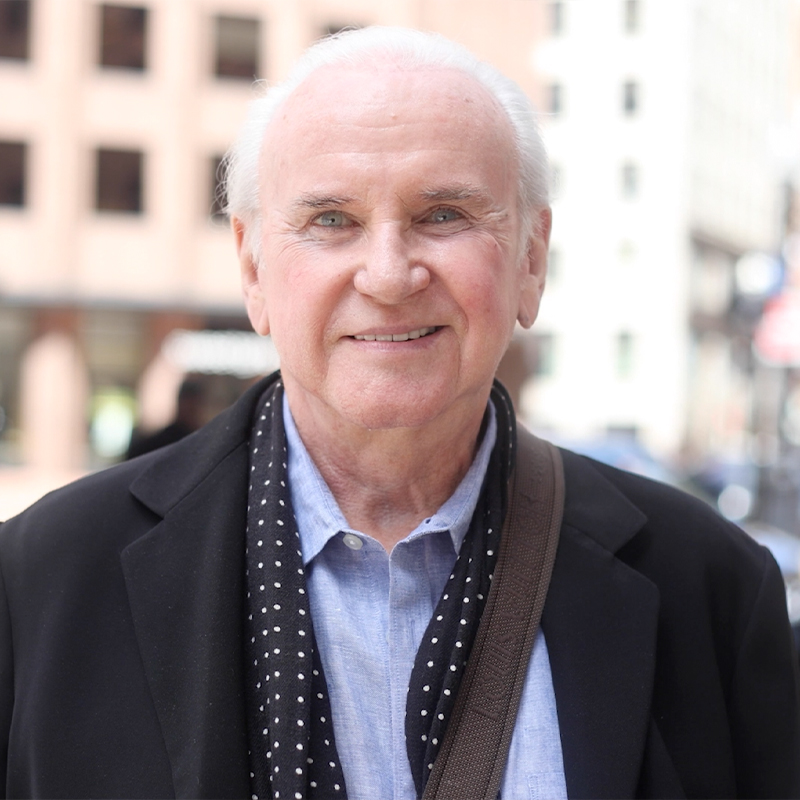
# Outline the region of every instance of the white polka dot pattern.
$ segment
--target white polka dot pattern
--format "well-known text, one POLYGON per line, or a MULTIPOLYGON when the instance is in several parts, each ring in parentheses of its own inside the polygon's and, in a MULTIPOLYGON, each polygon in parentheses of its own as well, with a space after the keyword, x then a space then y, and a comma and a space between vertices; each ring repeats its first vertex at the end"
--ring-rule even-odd
POLYGON ((246 558, 247 612, 246 638, 248 731, 250 752, 251 797, 260 800, 288 798, 346 798, 344 778, 336 751, 327 688, 314 640, 299 539, 287 484, 287 451, 281 411, 282 385, 279 380, 268 389, 259 405, 251 439, 246 558))
POLYGON ((418 795, 421 796, 445 735, 449 718, 455 705, 458 689, 475 636, 491 583, 507 499, 507 485, 515 438, 514 419, 508 398, 497 389, 492 394, 498 421, 497 441, 491 456, 481 494, 468 532, 463 541, 459 555, 426 631, 416 657, 410 680, 406 709, 406 742, 411 769, 418 795))

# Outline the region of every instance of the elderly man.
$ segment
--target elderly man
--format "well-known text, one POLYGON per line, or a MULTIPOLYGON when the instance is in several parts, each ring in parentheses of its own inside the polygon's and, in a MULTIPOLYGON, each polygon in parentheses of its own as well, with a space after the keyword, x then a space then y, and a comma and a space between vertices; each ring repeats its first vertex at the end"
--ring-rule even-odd
MULTIPOLYGON (((257 101, 230 159, 230 199, 247 309, 255 330, 274 337, 282 372, 262 381, 215 421, 183 441, 55 492, 1 528, 0 690, 6 790, 9 796, 421 798, 444 762, 444 739, 459 734, 459 702, 484 634, 483 610, 500 592, 492 588, 517 495, 506 491, 529 458, 518 439, 511 402, 492 377, 517 324, 532 325, 542 296, 550 222, 544 157, 532 113, 519 88, 445 39, 410 31, 367 29, 326 41, 308 52, 288 81, 257 101)), ((510 732, 495 769, 502 798, 797 796, 800 791, 798 679, 779 572, 769 554, 697 502, 668 488, 562 452, 566 500, 541 629, 516 668, 520 690, 508 713, 495 714, 510 732)), ((522 518, 522 553, 537 549, 540 519, 522 518)), ((487 746, 482 728, 468 728, 476 766, 487 746)), ((511 614, 526 615, 523 586, 511 594, 511 614)), ((425 797, 448 797, 444 783, 425 797)), ((468 795, 473 764, 463 766, 468 795)))

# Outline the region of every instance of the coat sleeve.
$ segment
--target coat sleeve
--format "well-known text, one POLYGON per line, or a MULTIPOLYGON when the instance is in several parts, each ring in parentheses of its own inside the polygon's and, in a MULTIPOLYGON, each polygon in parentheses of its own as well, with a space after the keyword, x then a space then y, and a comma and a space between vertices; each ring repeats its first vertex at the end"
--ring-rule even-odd
POLYGON ((800 679, 797 656, 787 615, 784 583, 774 559, 766 553, 759 589, 738 654, 730 698, 729 710, 736 769, 737 794, 742 797, 800 798, 800 679))
POLYGON ((14 702, 14 682, 13 651, 10 619, 3 571, 0 563, 0 797, 6 797, 6 789, 7 767, 9 736, 14 702))

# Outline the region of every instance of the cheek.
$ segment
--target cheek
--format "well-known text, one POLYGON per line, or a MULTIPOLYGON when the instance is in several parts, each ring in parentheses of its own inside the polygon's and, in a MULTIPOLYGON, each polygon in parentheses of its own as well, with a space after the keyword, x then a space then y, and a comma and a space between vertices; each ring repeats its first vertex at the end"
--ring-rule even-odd
POLYGON ((316 284, 319 289, 319 279, 324 273, 316 267, 313 260, 309 258, 303 247, 290 243, 274 249, 267 254, 269 293, 272 301, 274 315, 291 320, 294 313, 310 312, 313 307, 313 290, 316 284))
POLYGON ((510 265, 509 255, 495 242, 492 246, 481 248, 482 252, 473 252, 468 269, 462 274, 462 306, 468 318, 485 329, 495 331, 499 334, 513 328, 517 313, 516 302, 518 291, 516 284, 516 273, 510 265))
POLYGON ((343 284, 351 278, 352 268, 357 259, 349 249, 325 247, 314 241, 287 241, 271 254, 275 278, 290 301, 297 301, 297 295, 309 294, 322 296, 328 293, 340 291, 343 284))
POLYGON ((274 340, 279 349, 281 344, 287 345, 305 359, 310 357, 315 345, 324 343, 325 334, 335 315, 348 279, 347 272, 333 257, 325 257, 304 246, 289 245, 274 255, 269 268, 268 292, 271 299, 270 315, 274 340))

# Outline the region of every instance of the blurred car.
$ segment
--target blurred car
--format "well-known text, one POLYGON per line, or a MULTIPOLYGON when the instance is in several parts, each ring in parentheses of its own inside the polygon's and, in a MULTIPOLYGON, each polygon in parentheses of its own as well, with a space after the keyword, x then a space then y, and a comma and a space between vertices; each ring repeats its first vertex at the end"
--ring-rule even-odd
POLYGON ((715 500, 718 510, 727 518, 737 522, 748 517, 754 507, 758 483, 758 468, 753 462, 747 462, 713 459, 691 475, 691 480, 715 500))
POLYGON ((627 436, 609 436, 586 439, 578 439, 563 437, 547 432, 544 437, 553 443, 606 464, 674 486, 690 493, 715 506, 714 498, 688 476, 654 456, 647 448, 634 438, 627 436))
POLYGON ((770 550, 782 572, 786 585, 788 610, 790 619, 794 623, 800 622, 800 537, 764 522, 753 520, 742 522, 741 526, 751 537, 770 550))
POLYGON ((695 476, 689 476, 657 459, 638 441, 629 437, 610 436, 584 440, 567 438, 547 433, 545 437, 553 443, 612 466, 669 484, 688 492, 705 501, 719 513, 737 523, 753 538, 772 552, 782 572, 785 581, 790 620, 800 622, 800 537, 764 522, 744 519, 751 509, 756 477, 755 467, 748 465, 718 464, 702 473, 703 479, 695 481, 695 476))
POLYGON ((800 571, 800 538, 788 532, 767 523, 755 520, 748 520, 740 525, 752 538, 770 549, 778 564, 785 578, 797 578, 800 571))

